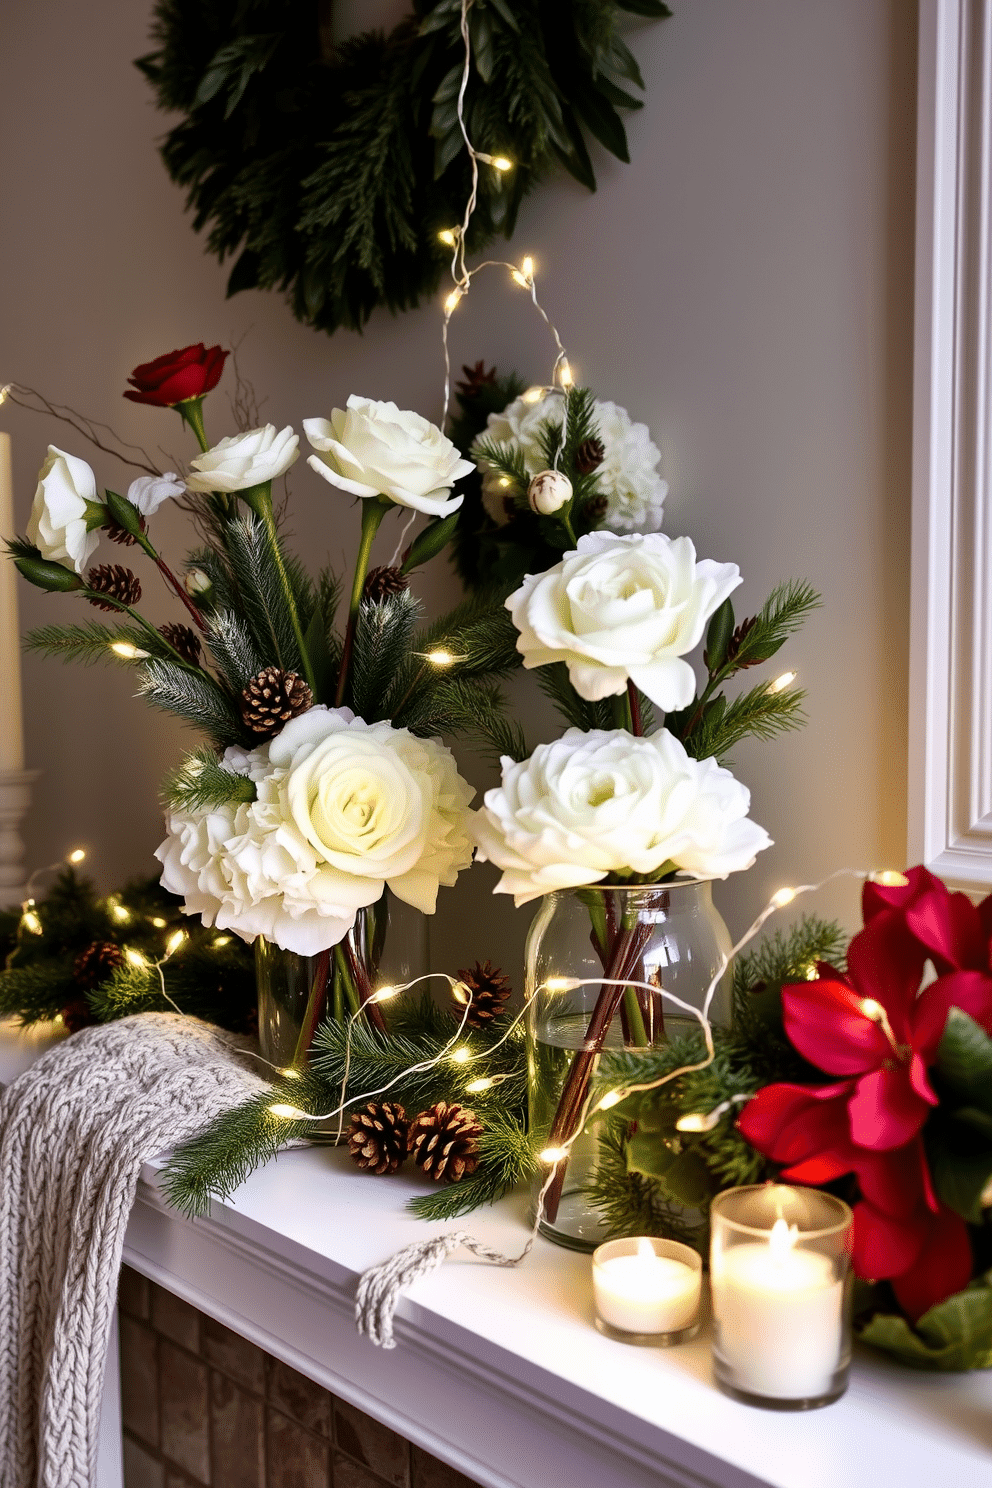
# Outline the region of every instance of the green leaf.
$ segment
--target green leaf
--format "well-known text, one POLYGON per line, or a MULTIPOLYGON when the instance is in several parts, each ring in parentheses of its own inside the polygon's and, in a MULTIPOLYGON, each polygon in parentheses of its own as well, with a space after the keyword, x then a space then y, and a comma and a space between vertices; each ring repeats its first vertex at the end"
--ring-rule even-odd
POLYGON ((315 685, 315 703, 332 703, 336 679, 334 663, 328 646, 326 621, 321 606, 316 606, 304 636, 304 643, 315 685))
POLYGON ((857 1332, 861 1341, 892 1354, 904 1364, 914 1368, 939 1371, 958 1371, 992 1368, 992 1271, 972 1282, 969 1287, 932 1308, 919 1319, 914 1330, 904 1317, 882 1314, 876 1315, 857 1332))
POLYGON ((593 135, 611 153, 625 163, 629 163, 629 153, 624 125, 616 111, 594 85, 590 84, 577 90, 571 101, 577 113, 593 135))
POLYGON ((84 588, 84 583, 80 576, 62 565, 39 558, 18 557, 14 561, 18 570, 30 583, 48 592, 71 592, 84 588))
POLYGON ((717 609, 710 620, 706 635, 706 643, 703 660, 709 672, 713 674, 721 668, 726 658, 728 646, 735 627, 735 617, 732 602, 728 597, 717 609))
POLYGON ((662 1179, 663 1187, 674 1200, 688 1208, 701 1208, 709 1198, 715 1187, 706 1164, 700 1156, 691 1150, 683 1150, 669 1166, 662 1179))
POLYGON ((141 516, 136 507, 124 497, 108 489, 105 493, 107 507, 114 521, 130 535, 137 537, 142 534, 141 516))
POLYGON ((458 523, 459 512, 455 511, 430 523, 414 540, 404 561, 401 566, 401 572, 407 574, 420 567, 439 554, 453 537, 458 523))
POLYGON ((959 1099, 961 1104, 974 1106, 992 1116, 992 1040, 975 1020, 961 1008, 952 1007, 949 1012, 943 1035, 938 1048, 937 1069, 941 1079, 959 1099))
POLYGON ((647 1131, 640 1125, 638 1129, 626 1144, 626 1157, 628 1171, 638 1173, 651 1178, 661 1179, 665 1177, 678 1155, 659 1134, 647 1131))
POLYGON ((660 19, 669 18, 673 15, 670 7, 661 0, 617 0, 618 7, 625 11, 652 19, 660 19))

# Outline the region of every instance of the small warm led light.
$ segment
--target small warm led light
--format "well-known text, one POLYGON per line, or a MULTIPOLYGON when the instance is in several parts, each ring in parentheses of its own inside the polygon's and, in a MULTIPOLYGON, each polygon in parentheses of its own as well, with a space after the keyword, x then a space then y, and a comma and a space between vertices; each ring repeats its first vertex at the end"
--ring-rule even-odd
POLYGON ((131 966, 137 969, 143 970, 147 968, 148 964, 147 960, 141 952, 133 948, 127 948, 124 953, 126 959, 131 966))
POLYGON ((167 920, 159 916, 157 916, 152 918, 151 923, 155 928, 160 929, 166 928, 167 920))
POLYGON ((216 936, 211 943, 213 947, 219 949, 231 943, 232 937, 225 935, 216 936))
POLYGON ((462 1006, 467 1006, 471 1000, 472 996, 471 990, 465 982, 458 980, 453 983, 451 989, 453 999, 462 1006))
POLYGON ((521 397, 522 401, 527 404, 532 405, 540 401, 544 395, 544 388, 536 385, 525 390, 521 397))
POLYGON ((398 995, 401 989, 397 986, 391 985, 387 985, 374 992, 369 1000, 374 1003, 378 1003, 386 1001, 398 995))
POLYGON ((865 1017, 874 1022, 881 1022, 885 1016, 885 1011, 881 1004, 872 998, 866 998, 861 1001, 860 1009, 865 1017))
POLYGON ((599 1102, 597 1109, 602 1110, 607 1110, 618 1104, 624 1098, 620 1091, 614 1090, 606 1093, 599 1102))
POLYGON ((33 909, 28 909, 22 914, 20 923, 25 930, 32 934, 39 935, 43 933, 43 929, 42 924, 38 916, 33 909))
POLYGON ((909 879, 905 874, 896 870, 884 870, 869 874, 869 881, 885 887, 904 887, 909 885, 909 879))
POLYGON ((120 923, 126 923, 130 921, 131 917, 130 911, 120 904, 116 904, 112 906, 113 917, 120 923))
POLYGON ((560 365, 559 372, 559 380, 562 387, 567 389, 573 385, 573 374, 567 359, 563 359, 560 365))
POLYGON ((808 981, 814 981, 819 979, 819 970, 816 963, 809 963, 805 970, 805 979, 808 981))
POLYGON ((11 390, 12 384, 7 384, 0 388, 0 405, 2 405, 6 400, 11 390))
POLYGON ((712 1113, 689 1113, 676 1120, 676 1129, 680 1131, 702 1133, 712 1130, 716 1123, 716 1119, 712 1113))
POLYGON ((447 246, 454 247, 457 240, 456 235, 456 231, 452 229, 444 229, 438 232, 438 239, 447 246))
POLYGON ((286 1067, 279 1070, 279 1074, 283 1077, 289 1079, 299 1079, 301 1076, 299 1069, 292 1067, 286 1067))
POLYGON ((785 690, 795 681, 797 674, 793 669, 780 675, 767 685, 767 693, 773 695, 780 693, 785 690))
POLYGON ((793 888, 786 887, 778 890, 772 897, 770 903, 775 908, 782 908, 786 906, 795 899, 797 891, 793 888))
POLYGON ((84 861, 87 855, 85 849, 78 848, 69 853, 67 861, 71 864, 78 864, 84 861))
POLYGON ((524 257, 521 268, 524 275, 529 279, 533 277, 534 271, 534 260, 530 255, 524 257))
POLYGON ((513 169, 513 163, 509 158, 501 155, 491 157, 490 162, 494 169, 501 173, 504 173, 513 169))
POLYGON ((576 988, 582 984, 577 979, 568 977, 551 977, 546 980, 543 985, 546 990, 552 992, 565 992, 576 988))
POLYGON ((110 644, 110 649, 118 656, 127 660, 144 660, 151 654, 127 641, 117 641, 110 644))
POLYGON ((173 955, 185 942, 187 938, 187 933, 183 930, 176 930, 167 943, 166 952, 168 956, 173 955))
POLYGON ((278 1117, 290 1120, 310 1120, 309 1114, 288 1103, 277 1102, 268 1106, 268 1111, 278 1117))
POLYGON ((495 1082, 492 1078, 486 1077, 480 1077, 469 1082, 465 1088, 467 1093, 480 1093, 490 1089, 494 1086, 495 1082))
POLYGON ((521 287, 527 289, 531 289, 531 282, 524 273, 516 269, 511 269, 511 276, 512 280, 521 287))
POLYGON ((463 1047, 454 1050, 450 1056, 451 1062, 460 1065, 468 1063, 472 1059, 471 1051, 463 1047))
POLYGON ((501 488, 506 489, 510 487, 512 483, 509 477, 503 476, 498 479, 498 484, 501 488))
POLYGON ((453 654, 442 648, 438 648, 427 654, 427 660, 433 665, 439 667, 447 667, 453 664, 456 659, 453 654))
POLYGON ((457 307, 464 293, 462 289, 457 287, 449 293, 444 302, 445 311, 450 315, 457 307))
POLYGON ((556 1164, 568 1158, 568 1148, 560 1146, 553 1146, 545 1149, 539 1154, 539 1160, 544 1163, 551 1164, 556 1164))

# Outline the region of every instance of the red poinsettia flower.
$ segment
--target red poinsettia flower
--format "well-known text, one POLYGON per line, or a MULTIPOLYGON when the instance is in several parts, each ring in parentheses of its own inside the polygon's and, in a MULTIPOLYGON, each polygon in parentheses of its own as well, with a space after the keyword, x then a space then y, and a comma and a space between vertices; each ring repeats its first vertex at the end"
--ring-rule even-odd
MULTIPOLYGON (((875 912, 849 947, 847 977, 826 967, 819 979, 782 988, 783 1022, 790 1041, 805 1058, 829 1075, 848 1077, 853 1083, 845 1098, 853 1143, 871 1150, 900 1147, 918 1133, 937 1099, 926 1070, 935 1060, 950 1006, 961 1007, 992 1033, 992 976, 987 971, 952 970, 919 992, 924 965, 930 949, 908 928, 909 910, 900 906, 875 912)), ((949 948, 956 944, 946 904, 940 916, 934 915, 935 896, 928 894, 920 915, 949 948)))
POLYGON ((228 352, 218 345, 208 348, 201 342, 168 353, 135 368, 128 380, 132 387, 123 394, 126 398, 139 403, 168 407, 200 397, 215 387, 220 379, 228 352))
POLYGON ((939 973, 968 970, 989 974, 992 969, 992 894, 977 906, 963 893, 950 891, 942 881, 923 867, 919 866, 907 871, 904 885, 890 885, 868 882, 864 886, 862 903, 865 926, 878 916, 894 912, 901 917, 906 930, 929 955, 939 973))
POLYGON ((901 1306, 914 1321, 932 1306, 964 1287, 970 1278, 973 1260, 966 1226, 960 1216, 939 1202, 934 1193, 920 1136, 894 1150, 877 1151, 858 1146, 850 1139, 847 1104, 854 1081, 816 1088, 781 1083, 764 1088, 746 1105, 740 1119, 740 1131, 757 1149, 775 1161, 786 1165, 781 1174, 783 1180, 819 1186, 851 1172, 856 1176, 862 1197, 853 1208, 852 1263, 856 1274, 870 1281, 890 1280, 901 1306))

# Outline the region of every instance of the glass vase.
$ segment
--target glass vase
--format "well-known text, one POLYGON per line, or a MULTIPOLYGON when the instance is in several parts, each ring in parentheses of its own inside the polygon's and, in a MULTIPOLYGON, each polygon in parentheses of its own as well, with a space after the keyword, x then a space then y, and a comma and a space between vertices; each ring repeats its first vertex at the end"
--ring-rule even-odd
MULTIPOLYGON (((684 881, 663 885, 589 888, 556 892, 545 897, 532 925, 526 947, 526 985, 528 998, 528 1063, 530 1128, 548 1155, 534 1183, 534 1202, 541 1205, 540 1230, 548 1238, 572 1249, 591 1251, 610 1236, 610 1227, 592 1192, 602 1160, 601 1138, 607 1133, 607 1112, 583 1115, 599 1054, 606 1050, 658 1048, 670 1040, 700 1029, 699 1019, 660 994, 662 989, 699 1010, 732 942, 712 899, 710 881, 684 881), (556 1156, 579 1129, 566 1158, 556 1156), (659 990, 639 989, 625 983, 624 978, 659 990)), ((717 982, 708 1015, 713 1026, 729 1026, 731 1019, 731 975, 728 969, 717 982)), ((704 1223, 702 1214, 672 1205, 679 1218, 670 1238, 681 1239, 704 1223)))
MULTIPOLYGON (((328 1015, 342 1019, 358 1009, 369 993, 387 985, 402 985, 427 972, 427 916, 386 892, 376 904, 358 912, 354 927, 340 944, 315 956, 304 956, 278 947, 260 936, 255 943, 255 965, 258 1002, 259 1040, 263 1057, 279 1068, 292 1068, 305 1063, 316 1026, 328 1015)), ((374 1005, 368 1011, 373 1024, 382 1024, 382 1011, 374 1005)))

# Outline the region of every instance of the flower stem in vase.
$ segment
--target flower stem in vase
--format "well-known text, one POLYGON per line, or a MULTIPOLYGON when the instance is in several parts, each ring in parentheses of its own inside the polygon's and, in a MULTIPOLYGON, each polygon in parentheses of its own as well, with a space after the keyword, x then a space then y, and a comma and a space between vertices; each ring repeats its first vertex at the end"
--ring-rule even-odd
POLYGON ((316 958, 314 975, 310 990, 302 1024, 292 1062, 294 1068, 304 1065, 316 1028, 326 1011, 331 952, 326 950, 319 953, 316 958))
POLYGON ((359 551, 357 557, 335 700, 335 707, 341 707, 346 695, 355 633, 373 542, 379 526, 390 504, 379 499, 368 499, 362 503, 362 524, 359 551))
MULTIPOLYGON (((581 1119, 591 1077, 615 1014, 629 989, 623 985, 640 961, 651 932, 650 924, 628 923, 629 915, 625 915, 622 927, 613 937, 603 983, 589 1023, 583 1047, 575 1052, 559 1101, 550 1132, 548 1145, 555 1149, 569 1142, 575 1134, 581 1119)), ((551 1224, 556 1219, 568 1164, 566 1158, 556 1164, 555 1174, 544 1198, 544 1218, 551 1224)))

